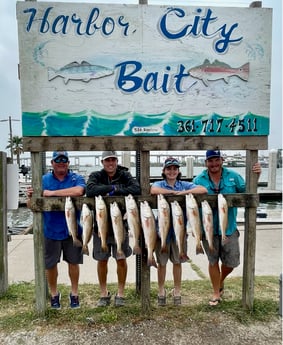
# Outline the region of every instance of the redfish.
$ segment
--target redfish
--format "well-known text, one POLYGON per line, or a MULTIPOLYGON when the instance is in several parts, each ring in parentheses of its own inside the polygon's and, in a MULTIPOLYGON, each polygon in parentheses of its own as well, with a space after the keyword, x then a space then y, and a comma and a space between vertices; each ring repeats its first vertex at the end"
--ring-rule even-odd
POLYGON ((140 203, 140 215, 143 233, 144 234, 145 244, 147 248, 148 255, 147 262, 148 266, 152 266, 157 267, 157 265, 153 255, 156 246, 157 236, 156 225, 154 216, 152 210, 147 201, 144 201, 140 203))
POLYGON ((186 195, 186 208, 187 218, 190 225, 192 229, 193 234, 196 240, 196 254, 204 253, 201 243, 202 237, 201 221, 200 218, 198 205, 194 197, 191 193, 190 193, 186 195))
POLYGON ((213 245, 213 231, 214 233, 213 224, 213 215, 212 210, 209 204, 206 200, 205 200, 201 202, 202 210, 202 220, 206 238, 208 242, 210 251, 212 252, 216 250, 215 249, 213 245))
POLYGON ((141 232, 141 225, 140 221, 138 208, 135 200, 133 196, 131 194, 125 197, 126 213, 126 217, 129 229, 133 235, 134 239, 133 255, 134 254, 141 254, 141 249, 139 243, 140 236, 141 232))
POLYGON ((109 224, 108 223, 108 215, 107 208, 105 202, 102 197, 101 195, 95 197, 95 203, 96 219, 98 230, 98 236, 100 237, 101 243, 101 247, 102 251, 108 251, 108 248, 106 240, 107 240, 108 228, 109 224))
POLYGON ((82 250, 84 254, 89 255, 88 243, 90 242, 93 232, 93 212, 89 209, 88 205, 84 203, 82 207, 82 213, 81 218, 82 216, 83 237, 83 246, 82 250))
POLYGON ((117 254, 116 259, 118 260, 125 259, 126 257, 122 249, 122 243, 124 242, 125 236, 125 232, 122 215, 118 205, 115 201, 114 202, 110 204, 110 212, 114 236, 117 247, 117 254))
POLYGON ((78 247, 82 247, 82 243, 81 242, 78 238, 78 225, 76 215, 76 210, 72 200, 71 197, 67 196, 65 202, 65 216, 68 229, 70 236, 72 236, 74 246, 78 247))
POLYGON ((157 197, 158 217, 158 230, 161 240, 161 252, 165 252, 166 250, 166 241, 167 237, 170 227, 170 208, 168 203, 164 196, 160 193, 157 197))
POLYGON ((221 231, 222 237, 222 243, 225 243, 226 239, 227 241, 226 232, 228 224, 228 207, 227 202, 225 198, 222 194, 218 194, 218 209, 219 223, 221 231))

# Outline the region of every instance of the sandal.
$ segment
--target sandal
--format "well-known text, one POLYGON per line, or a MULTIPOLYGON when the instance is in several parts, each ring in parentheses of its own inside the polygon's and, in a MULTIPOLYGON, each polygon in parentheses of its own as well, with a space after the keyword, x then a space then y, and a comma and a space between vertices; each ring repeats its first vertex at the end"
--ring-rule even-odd
POLYGON ((158 306, 165 306, 166 304, 166 291, 165 289, 165 295, 163 296, 159 296, 158 294, 158 306))
POLYGON ((209 301, 209 305, 215 307, 213 306, 217 306, 221 301, 221 299, 219 298, 215 298, 217 299, 210 299, 209 301))
POLYGON ((181 295, 175 296, 174 291, 175 293, 175 289, 172 289, 171 294, 172 292, 173 300, 173 304, 176 305, 181 305, 181 295))

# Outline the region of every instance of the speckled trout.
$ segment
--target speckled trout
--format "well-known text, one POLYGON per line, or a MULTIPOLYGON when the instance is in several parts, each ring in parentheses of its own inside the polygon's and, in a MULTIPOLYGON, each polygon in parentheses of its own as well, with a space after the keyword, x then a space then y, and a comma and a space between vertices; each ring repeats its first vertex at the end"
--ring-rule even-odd
POLYGON ((226 232, 228 224, 228 207, 227 202, 225 198, 222 194, 218 194, 218 209, 219 223, 221 231, 222 239, 222 243, 225 243, 226 239, 227 241, 226 232))
POLYGON ((117 252, 116 259, 119 260, 124 259, 126 258, 124 253, 122 249, 122 243, 124 242, 125 236, 125 232, 124 228, 122 215, 119 207, 116 201, 114 201, 114 202, 110 204, 110 213, 114 235, 115 240, 117 247, 117 252))
POLYGON ((213 245, 213 231, 214 233, 213 224, 213 215, 212 210, 207 200, 205 200, 201 202, 202 210, 202 219, 203 227, 205 232, 206 240, 207 240, 209 245, 209 249, 211 252, 215 251, 215 249, 213 245))
POLYGON ((98 236, 100 237, 101 243, 101 247, 102 251, 108 251, 108 247, 106 242, 108 231, 108 214, 106 205, 101 195, 95 197, 95 203, 96 219, 98 230, 98 236))
POLYGON ((159 194, 157 197, 158 217, 158 232, 161 239, 161 252, 165 252, 166 250, 166 241, 167 237, 170 227, 170 208, 168 203, 164 196, 165 195, 159 194))
POLYGON ((68 229, 70 236, 72 236, 74 246, 78 247, 82 247, 82 243, 81 242, 78 238, 78 227, 76 215, 76 210, 72 200, 71 197, 67 196, 65 202, 65 216, 68 229))
POLYGON ((82 214, 81 214, 83 233, 83 246, 82 250, 83 254, 89 255, 88 243, 90 242, 93 232, 93 214, 92 209, 91 211, 86 203, 85 202, 82 206, 82 214))
POLYGON ((198 205, 193 195, 193 194, 190 193, 186 195, 186 210, 187 218, 192 229, 193 235, 195 237, 196 241, 196 254, 204 253, 201 243, 202 237, 201 221, 200 218, 198 205))
POLYGON ((141 254, 141 249, 139 243, 140 236, 141 232, 141 225, 140 221, 138 208, 135 200, 133 196, 131 194, 125 197, 126 213, 125 217, 127 220, 128 225, 129 229, 133 235, 134 239, 133 255, 134 254, 141 254))
POLYGON ((152 210, 147 201, 144 201, 140 203, 140 213, 141 223, 145 241, 145 244, 147 248, 148 256, 147 262, 148 266, 152 266, 157 267, 157 265, 153 255, 153 253, 155 249, 157 237, 156 225, 154 216, 152 210))

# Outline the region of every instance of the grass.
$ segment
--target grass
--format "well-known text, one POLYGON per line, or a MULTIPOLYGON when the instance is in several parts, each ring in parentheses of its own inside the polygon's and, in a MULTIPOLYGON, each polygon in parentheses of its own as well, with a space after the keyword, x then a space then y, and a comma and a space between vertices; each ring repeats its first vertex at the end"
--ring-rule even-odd
MULTIPOLYGON (((151 283, 150 304, 150 312, 145 315, 142 311, 140 297, 136 292, 135 284, 126 285, 126 293, 127 307, 117 308, 111 306, 104 308, 98 308, 94 305, 99 298, 98 285, 84 284, 80 285, 80 293, 81 309, 72 311, 68 306, 69 287, 65 285, 58 286, 63 297, 61 298, 62 310, 52 310, 48 307, 44 317, 39 317, 35 309, 34 288, 34 283, 22 283, 10 285, 5 295, 0 298, 0 328, 7 332, 24 329, 31 330, 37 327, 63 327, 82 328, 91 326, 98 327, 116 324, 134 324, 146 320, 166 320, 167 324, 171 324, 175 327, 189 327, 191 321, 203 322, 217 319, 218 314, 224 315, 237 322, 247 324, 258 322, 269 322, 278 317, 279 301, 279 282, 277 277, 256 277, 254 292, 254 307, 252 311, 244 309, 241 302, 242 294, 242 278, 231 278, 227 279, 223 301, 216 308, 211 308, 207 303, 211 293, 211 288, 209 279, 189 281, 184 281, 182 285, 182 307, 172 306, 169 290, 173 288, 173 282, 167 282, 168 300, 167 306, 161 308, 157 306, 157 283, 151 283)), ((114 293, 116 289, 116 284, 109 284, 109 290, 114 293)))

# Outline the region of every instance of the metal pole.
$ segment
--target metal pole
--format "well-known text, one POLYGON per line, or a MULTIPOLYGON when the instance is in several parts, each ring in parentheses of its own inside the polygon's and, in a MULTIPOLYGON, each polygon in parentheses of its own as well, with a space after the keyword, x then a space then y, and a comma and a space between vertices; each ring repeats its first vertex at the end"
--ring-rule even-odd
POLYGON ((9 125, 10 141, 10 152, 12 164, 13 164, 13 147, 12 142, 13 138, 12 133, 12 120, 10 115, 9 117, 9 125))

